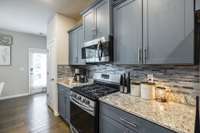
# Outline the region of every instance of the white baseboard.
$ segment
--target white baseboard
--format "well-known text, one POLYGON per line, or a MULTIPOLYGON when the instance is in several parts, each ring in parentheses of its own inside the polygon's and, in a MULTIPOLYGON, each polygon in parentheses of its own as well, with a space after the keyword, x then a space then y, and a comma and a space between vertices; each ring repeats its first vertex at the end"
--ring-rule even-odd
POLYGON ((56 117, 60 115, 58 112, 53 109, 48 105, 47 105, 49 109, 53 112, 54 116, 56 116, 56 117))
POLYGON ((22 94, 21 94, 9 96, 0 97, 0 100, 3 100, 15 98, 26 96, 30 95, 28 94, 30 93, 24 93, 22 94))

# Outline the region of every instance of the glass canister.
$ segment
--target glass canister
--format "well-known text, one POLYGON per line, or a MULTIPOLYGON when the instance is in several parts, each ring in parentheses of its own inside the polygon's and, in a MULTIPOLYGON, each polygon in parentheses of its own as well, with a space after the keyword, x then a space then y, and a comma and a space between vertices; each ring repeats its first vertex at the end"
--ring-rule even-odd
POLYGON ((143 82, 141 84, 141 98, 148 100, 152 100, 155 99, 155 83, 143 82))
POLYGON ((138 97, 142 96, 141 95, 140 81, 139 83, 139 81, 132 81, 131 84, 131 95, 138 97))
POLYGON ((155 94, 156 100, 160 102, 166 102, 167 101, 166 96, 166 88, 164 87, 156 87, 155 94))

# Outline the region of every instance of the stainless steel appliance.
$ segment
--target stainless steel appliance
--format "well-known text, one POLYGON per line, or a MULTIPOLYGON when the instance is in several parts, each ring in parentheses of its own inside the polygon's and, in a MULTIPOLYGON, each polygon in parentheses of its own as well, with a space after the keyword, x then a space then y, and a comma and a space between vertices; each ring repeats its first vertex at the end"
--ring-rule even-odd
POLYGON ((70 120, 73 132, 84 133, 98 133, 99 131, 99 122, 98 124, 99 119, 98 112, 99 112, 99 108, 98 99, 103 96, 119 91, 119 87, 120 75, 113 75, 96 73, 94 76, 95 82, 93 85, 75 88, 71 90, 70 101, 70 116, 71 114, 70 120))
POLYGON ((97 39, 84 43, 84 47, 82 49, 82 59, 85 59, 85 62, 88 63, 107 63, 113 61, 113 38, 114 37, 110 36, 108 41, 103 37, 97 39))

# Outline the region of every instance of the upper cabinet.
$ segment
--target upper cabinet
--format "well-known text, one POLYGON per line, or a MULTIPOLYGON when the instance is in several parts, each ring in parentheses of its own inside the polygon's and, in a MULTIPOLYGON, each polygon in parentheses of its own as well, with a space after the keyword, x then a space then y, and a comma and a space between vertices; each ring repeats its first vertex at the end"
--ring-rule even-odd
POLYGON ((84 38, 84 42, 87 42, 93 40, 97 38, 104 37, 108 40, 109 35, 112 34, 111 21, 111 1, 109 0, 97 0, 87 9, 81 13, 83 18, 83 24, 84 38))
POLYGON ((190 64, 194 63, 194 44, 193 40, 194 34, 194 15, 193 7, 194 5, 193 0, 155 0, 144 0, 144 4, 143 29, 144 29, 143 34, 144 41, 143 46, 143 63, 146 64, 190 64))
POLYGON ((200 0, 195 0, 196 4, 196 10, 199 10, 200 8, 200 0))
POLYGON ((90 41, 94 39, 95 37, 96 32, 95 19, 95 11, 92 9, 88 11, 88 12, 83 15, 84 34, 84 42, 90 41))
POLYGON ((142 0, 128 0, 114 7, 114 62, 117 64, 138 64, 142 63, 142 14, 142 0))
POLYGON ((114 14, 114 59, 116 64, 194 64, 195 59, 194 58, 194 18, 194 0, 114 0, 114 6, 113 10, 114 14))
POLYGON ((108 37, 110 34, 110 15, 111 17, 110 12, 110 5, 108 0, 104 0, 95 7, 96 11, 96 37, 99 38, 105 36, 103 37, 108 37))
POLYGON ((82 60, 82 56, 81 52, 82 54, 83 40, 83 30, 82 26, 79 26, 73 29, 74 30, 69 31, 69 64, 72 65, 84 65, 85 63, 83 59, 82 60))

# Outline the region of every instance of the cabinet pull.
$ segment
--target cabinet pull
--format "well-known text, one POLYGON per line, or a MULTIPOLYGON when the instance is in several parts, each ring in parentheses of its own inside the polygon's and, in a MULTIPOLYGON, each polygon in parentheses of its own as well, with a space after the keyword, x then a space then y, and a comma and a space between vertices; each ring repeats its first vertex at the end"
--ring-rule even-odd
POLYGON ((146 47, 144 50, 144 55, 145 65, 147 63, 148 55, 146 47))
POLYGON ((128 121, 122 118, 120 118, 120 120, 129 125, 135 128, 137 128, 137 125, 134 123, 128 121))
POLYGON ((142 52, 141 48, 138 48, 138 61, 140 65, 142 62, 142 52))
POLYGON ((140 55, 140 48, 138 48, 138 61, 140 65, 140 58, 141 60, 140 55))

